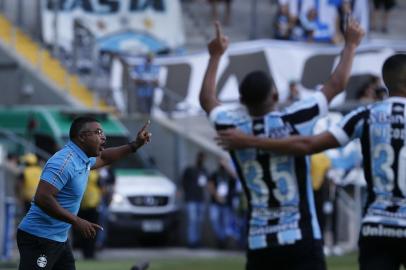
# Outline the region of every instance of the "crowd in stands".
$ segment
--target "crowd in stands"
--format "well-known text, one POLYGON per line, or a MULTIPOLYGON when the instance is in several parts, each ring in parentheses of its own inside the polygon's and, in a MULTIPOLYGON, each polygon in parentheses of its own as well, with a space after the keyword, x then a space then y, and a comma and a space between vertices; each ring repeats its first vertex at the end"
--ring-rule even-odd
POLYGON ((278 9, 273 24, 273 37, 277 39, 299 41, 327 43, 331 43, 335 44, 341 42, 343 39, 344 28, 346 27, 346 21, 349 16, 353 16, 361 25, 363 29, 375 31, 379 30, 384 33, 388 32, 388 26, 389 12, 395 5, 395 0, 374 0, 373 5, 366 0, 278 0, 278 9), (381 27, 378 29, 379 12, 382 8, 383 10, 381 27), (369 27, 369 17, 371 17, 371 27, 369 27), (372 16, 368 13, 371 9, 372 16))

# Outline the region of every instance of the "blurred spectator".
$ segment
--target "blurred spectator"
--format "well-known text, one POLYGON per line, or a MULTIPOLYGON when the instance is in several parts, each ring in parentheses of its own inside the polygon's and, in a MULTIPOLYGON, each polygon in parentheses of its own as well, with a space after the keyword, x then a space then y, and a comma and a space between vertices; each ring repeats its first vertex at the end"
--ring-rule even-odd
POLYGON ((339 25, 340 31, 341 33, 345 33, 346 24, 349 17, 352 13, 352 1, 350 0, 342 0, 342 2, 338 9, 339 13, 339 25))
POLYGON ((376 99, 377 101, 381 101, 387 98, 388 96, 388 91, 385 87, 379 86, 381 87, 376 88, 375 93, 376 91, 376 99))
POLYGON ((19 156, 13 153, 8 153, 7 156, 5 165, 8 171, 9 170, 17 179, 17 176, 19 176, 21 172, 21 169, 19 165, 19 156))
POLYGON ((336 35, 336 29, 332 29, 331 25, 320 20, 318 12, 316 7, 312 7, 304 14, 306 15, 301 16, 301 24, 304 29, 304 37, 306 41, 313 42, 336 43, 340 40, 336 35))
POLYGON ((288 40, 291 38, 291 28, 289 12, 289 8, 288 4, 280 4, 278 8, 278 11, 275 17, 274 26, 274 37, 275 39, 288 40))
POLYGON ((24 166, 22 171, 16 184, 16 193, 20 201, 24 208, 25 213, 27 213, 31 206, 31 203, 36 191, 38 184, 40 180, 42 169, 38 164, 38 159, 36 155, 32 153, 28 153, 21 157, 21 162, 24 166))
POLYGON ((182 185, 184 193, 184 198, 186 206, 187 228, 187 245, 191 248, 198 248, 201 244, 201 239, 205 205, 204 206, 205 196, 205 192, 207 181, 207 171, 204 165, 205 159, 205 155, 202 151, 197 154, 195 165, 186 168, 182 177, 182 185))
POLYGON ((214 20, 218 20, 218 4, 219 2, 223 2, 225 6, 224 19, 224 25, 229 25, 231 20, 231 14, 232 4, 232 0, 208 0, 211 6, 212 12, 212 19, 214 20))
POLYGON ((376 99, 376 94, 374 86, 370 82, 366 82, 358 89, 356 97, 357 100, 363 103, 367 103, 374 102, 376 99))
POLYGON ((377 92, 376 90, 381 87, 379 77, 372 75, 371 75, 369 79, 363 84, 361 86, 358 90, 357 92, 356 99, 361 102, 365 103, 369 103, 377 101, 378 97, 377 96, 377 92))
POLYGON ((292 104, 295 102, 300 100, 300 95, 299 86, 298 82, 293 80, 294 81, 290 81, 289 84, 288 89, 289 93, 288 97, 286 101, 279 104, 278 107, 281 109, 283 109, 292 104))
POLYGON ((315 42, 337 43, 343 39, 338 28, 339 23, 338 8, 341 4, 341 0, 279 0, 279 6, 287 5, 289 6, 290 38, 292 40, 315 42))
POLYGON ((103 231, 98 231, 95 244, 97 249, 101 249, 105 247, 106 236, 108 233, 108 217, 109 211, 108 209, 113 197, 115 182, 115 176, 113 171, 110 166, 100 168, 99 172, 99 176, 98 183, 101 190, 102 196, 98 211, 99 213, 99 219, 98 224, 103 227, 103 231))
POLYGON ((371 24, 371 29, 374 31, 378 30, 377 27, 377 19, 379 11, 379 10, 383 9, 382 19, 381 26, 380 30, 384 33, 388 33, 388 21, 390 10, 395 6, 396 2, 395 0, 374 0, 373 3, 374 3, 374 7, 371 18, 372 19, 371 24))
POLYGON ((361 27, 367 31, 369 28, 369 9, 368 0, 338 0, 339 2, 338 6, 339 18, 340 22, 339 23, 339 29, 341 33, 345 33, 346 19, 350 16, 360 23, 361 27))
MULTIPOLYGON (((95 170, 91 170, 89 175, 87 187, 83 196, 78 216, 92 223, 97 223, 99 218, 98 212, 98 208, 101 201, 102 192, 98 183, 99 173, 95 170)), ((86 239, 81 235, 80 236, 81 238, 79 242, 82 252, 84 259, 91 259, 95 258, 95 248, 96 238, 92 238, 86 239)), ((99 232, 97 230, 97 235, 99 232)))
POLYGON ((217 247, 222 249, 226 247, 228 238, 233 237, 232 218, 232 205, 233 195, 235 194, 236 178, 233 170, 229 167, 228 160, 224 159, 220 159, 218 168, 210 177, 208 183, 208 189, 210 196, 210 218, 217 242, 217 247))
POLYGON ((143 63, 135 67, 132 74, 136 85, 136 91, 137 111, 146 114, 150 114, 153 105, 155 88, 159 87, 159 67, 153 63, 154 57, 153 53, 149 53, 145 55, 143 63))

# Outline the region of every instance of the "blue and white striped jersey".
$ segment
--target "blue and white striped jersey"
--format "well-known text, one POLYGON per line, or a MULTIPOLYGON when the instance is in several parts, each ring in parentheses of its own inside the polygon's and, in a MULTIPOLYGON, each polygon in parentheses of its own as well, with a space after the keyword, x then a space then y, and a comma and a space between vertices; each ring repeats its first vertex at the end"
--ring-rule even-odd
POLYGON ((334 135, 342 146, 354 138, 359 138, 361 142, 363 157, 365 178, 368 186, 368 198, 363 219, 363 226, 361 232, 361 236, 385 237, 406 238, 406 149, 405 140, 406 98, 392 97, 384 101, 354 110, 345 117, 338 126, 331 128, 330 132, 334 135))
MULTIPOLYGON (((249 203, 249 223, 248 242, 250 250, 292 244, 299 240, 314 239, 322 239, 316 216, 307 158, 303 156, 294 156, 271 154, 270 152, 252 148, 231 151, 231 155, 235 164, 249 203)), ((210 119, 217 129, 234 127, 248 134, 262 137, 281 138, 296 134, 310 135, 317 118, 327 113, 327 101, 323 93, 317 93, 311 98, 295 103, 282 112, 271 112, 261 117, 251 117, 243 106, 233 109, 223 105, 216 107, 210 114, 210 119)))

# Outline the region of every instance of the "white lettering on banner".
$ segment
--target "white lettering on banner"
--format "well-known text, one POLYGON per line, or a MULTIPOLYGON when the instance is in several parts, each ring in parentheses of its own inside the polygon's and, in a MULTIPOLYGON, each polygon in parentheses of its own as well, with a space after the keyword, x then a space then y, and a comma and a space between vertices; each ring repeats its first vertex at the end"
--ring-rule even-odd
MULTIPOLYGON (((118 37, 120 33, 125 33, 133 31, 138 33, 147 33, 172 49, 179 48, 185 44, 185 36, 182 21, 182 12, 180 0, 153 0, 155 1, 139 0, 59 0, 59 8, 62 12, 58 13, 57 29, 58 35, 58 45, 68 52, 73 52, 74 26, 74 21, 80 19, 82 25, 97 39, 109 36, 113 36, 118 37), (107 27, 100 31, 98 24, 102 21, 109 22, 107 27)), ((54 38, 55 26, 53 22, 55 17, 53 6, 54 0, 42 0, 41 10, 40 11, 42 23, 42 37, 45 43, 50 44, 54 44, 54 38)), ((134 42, 134 37, 127 34, 122 42, 135 44, 139 43, 146 46, 144 42, 134 42)), ((21 1, 24 2, 36 2, 34 1, 21 1)), ((115 42, 119 42, 118 38, 115 42)))
MULTIPOLYGON (((238 85, 247 74, 254 70, 261 70, 272 75, 278 90, 282 102, 288 97, 288 85, 291 80, 298 80, 305 89, 312 90, 326 81, 329 77, 334 67, 338 63, 341 47, 328 47, 311 44, 268 40, 260 41, 244 42, 233 44, 230 48, 227 55, 223 57, 219 67, 218 80, 219 98, 226 96, 228 100, 221 100, 238 102, 238 85)), ((173 57, 157 57, 155 63, 160 65, 162 69, 166 70, 166 80, 161 83, 162 87, 173 91, 179 96, 184 98, 182 102, 178 103, 176 108, 183 109, 188 114, 193 114, 201 111, 198 98, 200 89, 208 59, 208 53, 201 53, 192 55, 173 57)), ((406 49, 405 45, 384 44, 382 45, 364 45, 360 47, 355 58, 351 74, 358 77, 369 74, 380 75, 382 65, 385 59, 398 51, 406 49)), ((126 58, 127 65, 134 65, 138 62, 139 58, 126 58)), ((168 94, 162 99, 165 104, 171 101, 168 94)), ((120 71, 116 68, 112 68, 112 75, 120 71)), ((314 91, 304 91, 310 94, 314 91)))

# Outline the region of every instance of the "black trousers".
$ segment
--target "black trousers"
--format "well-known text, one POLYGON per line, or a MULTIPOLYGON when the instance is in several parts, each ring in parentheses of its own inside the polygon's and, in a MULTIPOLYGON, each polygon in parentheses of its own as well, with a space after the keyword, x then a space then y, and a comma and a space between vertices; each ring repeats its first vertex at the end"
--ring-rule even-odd
POLYGON ((69 241, 63 242, 59 242, 35 236, 21 230, 17 230, 17 243, 20 255, 20 259, 19 270, 75 270, 75 263, 71 247, 69 241))
POLYGON ((246 270, 267 270, 271 269, 276 270, 326 270, 326 265, 322 245, 322 241, 318 240, 309 240, 305 241, 300 241, 295 244, 277 247, 268 248, 256 250, 251 250, 247 252, 247 259, 246 270))
POLYGON ((360 270, 400 270, 402 265, 406 268, 406 238, 373 237, 366 237, 360 236, 359 245, 359 259, 360 270))

